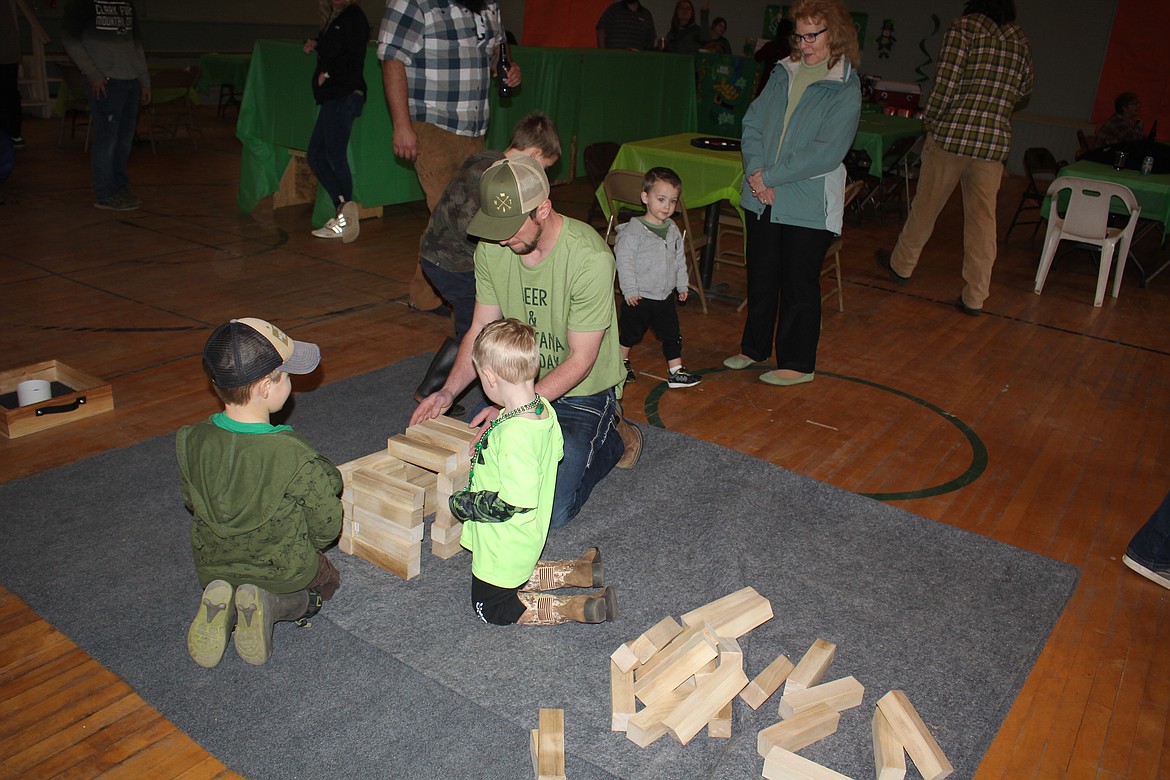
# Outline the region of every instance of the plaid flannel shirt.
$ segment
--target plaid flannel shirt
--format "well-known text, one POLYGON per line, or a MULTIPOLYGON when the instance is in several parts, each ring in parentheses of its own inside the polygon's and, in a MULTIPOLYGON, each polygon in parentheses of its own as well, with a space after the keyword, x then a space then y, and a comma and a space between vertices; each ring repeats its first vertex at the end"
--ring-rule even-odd
POLYGON ((924 125, 939 146, 950 153, 987 160, 1001 162, 1007 159, 1011 140, 1011 114, 1018 102, 1030 94, 1033 84, 1033 70, 1029 43, 1019 27, 1012 22, 1001 27, 982 14, 970 14, 957 19, 945 35, 936 71, 934 87, 926 106, 924 125))
POLYGON ((478 137, 486 134, 488 122, 488 99, 491 80, 489 64, 503 36, 498 2, 488 2, 483 12, 473 14, 452 0, 388 0, 379 32, 377 53, 380 60, 395 59, 407 67, 409 113, 412 120, 428 123, 462 136, 478 137))

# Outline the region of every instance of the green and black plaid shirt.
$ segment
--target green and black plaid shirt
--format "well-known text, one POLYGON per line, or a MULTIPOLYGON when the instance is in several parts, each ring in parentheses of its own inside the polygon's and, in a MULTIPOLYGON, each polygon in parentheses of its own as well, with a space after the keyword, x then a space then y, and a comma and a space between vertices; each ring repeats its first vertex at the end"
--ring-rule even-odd
POLYGON ((941 148, 953 154, 1000 162, 1006 160, 1010 149, 1011 133, 1010 116, 1017 103, 1030 94, 1034 82, 1030 45, 1017 24, 1009 23, 1001 27, 982 14, 969 14, 955 21, 945 35, 936 71, 934 87, 926 106, 924 125, 941 148))

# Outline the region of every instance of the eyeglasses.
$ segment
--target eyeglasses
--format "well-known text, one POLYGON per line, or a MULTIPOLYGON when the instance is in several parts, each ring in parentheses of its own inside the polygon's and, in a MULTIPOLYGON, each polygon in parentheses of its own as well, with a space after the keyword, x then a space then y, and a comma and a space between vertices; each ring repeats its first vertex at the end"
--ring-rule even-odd
POLYGON ((817 32, 802 34, 794 34, 790 35, 790 43, 797 44, 803 41, 809 43, 815 43, 818 36, 826 32, 828 28, 825 28, 817 32))

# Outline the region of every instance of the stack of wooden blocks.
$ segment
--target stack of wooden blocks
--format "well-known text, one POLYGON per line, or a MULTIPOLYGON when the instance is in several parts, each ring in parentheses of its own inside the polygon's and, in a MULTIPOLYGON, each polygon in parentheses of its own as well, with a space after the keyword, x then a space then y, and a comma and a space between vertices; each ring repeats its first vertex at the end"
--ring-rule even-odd
POLYGON ((464 423, 444 416, 409 427, 405 434, 389 437, 387 448, 339 466, 343 481, 343 529, 338 549, 356 555, 406 579, 416 576, 420 569, 425 516, 435 513, 431 527, 432 553, 441 558, 449 558, 460 551, 461 524, 450 514, 448 498, 466 486, 469 467, 468 448, 478 434, 464 423))
MULTIPOLYGON (((709 737, 731 737, 732 705, 736 695, 755 711, 784 685, 778 709, 781 720, 757 733, 757 748, 764 760, 763 777, 773 780, 840 780, 846 776, 798 755, 796 751, 837 732, 841 711, 862 705, 865 689, 852 675, 821 683, 835 655, 836 645, 818 638, 795 666, 783 653, 750 682, 744 673, 743 659, 737 639, 772 617, 771 605, 750 586, 683 615, 681 624, 668 616, 633 641, 625 643, 611 655, 611 728, 643 748, 668 733, 684 745, 706 726, 709 737), (645 706, 637 711, 638 700, 645 706)), ((877 704, 872 723, 876 775, 879 780, 902 780, 906 773, 905 754, 909 755, 926 780, 943 780, 954 769, 903 691, 888 692, 877 704)))

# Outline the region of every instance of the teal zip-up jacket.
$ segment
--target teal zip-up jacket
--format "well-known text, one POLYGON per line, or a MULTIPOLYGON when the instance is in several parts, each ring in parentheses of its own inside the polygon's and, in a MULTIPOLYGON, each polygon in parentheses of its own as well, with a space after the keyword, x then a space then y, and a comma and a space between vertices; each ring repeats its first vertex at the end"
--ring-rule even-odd
POLYGON ((248 582, 279 594, 304 589, 317 573, 317 553, 337 540, 342 525, 341 476, 336 468, 290 428, 259 423, 238 423, 219 413, 205 421, 179 429, 176 439, 176 449, 182 480, 183 502, 194 513, 190 535, 196 572, 203 587, 216 578, 225 580, 237 587, 248 582))
POLYGON ((771 222, 827 230, 840 235, 843 215, 843 197, 846 175, 842 161, 852 145, 859 121, 861 98, 859 77, 847 58, 842 57, 821 80, 808 86, 792 114, 782 146, 778 147, 788 102, 789 85, 801 63, 786 59, 777 64, 763 92, 749 107, 743 119, 741 145, 745 175, 741 188, 741 207, 761 216, 766 206, 753 195, 746 176, 761 170, 764 183, 776 191, 771 216, 771 222))

